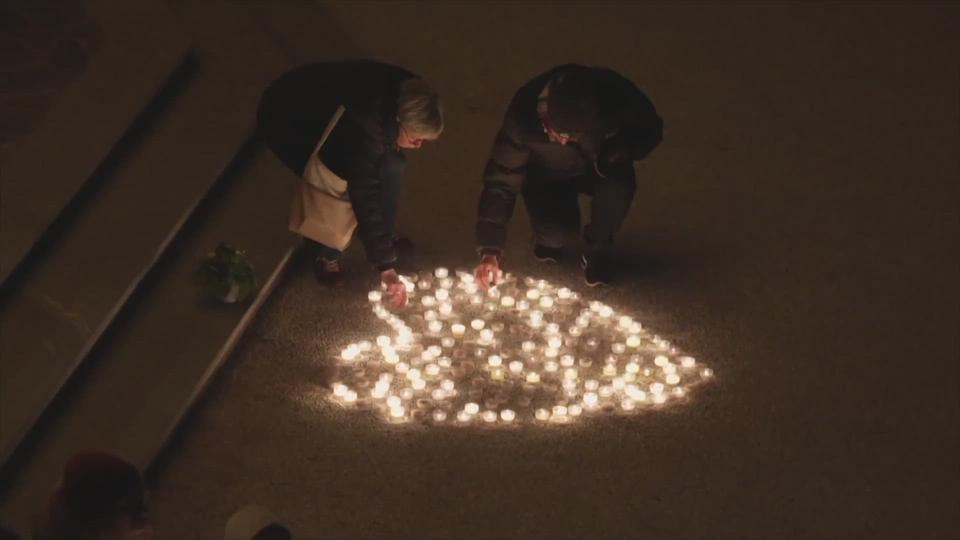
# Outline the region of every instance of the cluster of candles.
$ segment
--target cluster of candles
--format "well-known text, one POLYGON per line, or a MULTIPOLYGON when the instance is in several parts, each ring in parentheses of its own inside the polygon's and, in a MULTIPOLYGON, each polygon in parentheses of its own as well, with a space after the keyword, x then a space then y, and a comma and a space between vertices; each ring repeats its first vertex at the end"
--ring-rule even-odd
POLYGON ((338 379, 332 386, 333 399, 344 406, 370 408, 394 423, 417 421, 457 425, 532 422, 566 423, 588 415, 632 412, 686 397, 691 386, 713 376, 713 371, 680 352, 666 340, 648 331, 637 321, 600 302, 583 300, 577 293, 542 280, 507 275, 497 286, 484 291, 468 271, 439 268, 432 272, 403 277, 409 300, 405 307, 389 309, 380 290, 368 292, 373 312, 393 329, 394 334, 348 345, 337 355, 338 379))

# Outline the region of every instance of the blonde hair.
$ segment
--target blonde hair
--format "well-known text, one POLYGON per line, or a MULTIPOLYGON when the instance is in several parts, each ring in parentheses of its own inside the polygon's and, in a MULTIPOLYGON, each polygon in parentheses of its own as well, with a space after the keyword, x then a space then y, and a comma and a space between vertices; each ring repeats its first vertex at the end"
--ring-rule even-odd
POLYGON ((398 120, 403 127, 413 133, 428 137, 438 137, 443 130, 444 125, 443 112, 438 93, 424 81, 418 78, 406 79, 401 85, 398 98, 398 120))

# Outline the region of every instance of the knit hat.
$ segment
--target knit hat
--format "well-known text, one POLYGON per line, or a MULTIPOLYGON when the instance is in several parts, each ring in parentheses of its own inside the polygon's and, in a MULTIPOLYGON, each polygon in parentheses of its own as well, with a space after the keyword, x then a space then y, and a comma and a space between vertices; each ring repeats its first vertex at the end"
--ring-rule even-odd
POLYGON ((138 470, 134 465, 119 457, 101 452, 90 451, 77 453, 68 460, 64 469, 61 486, 54 496, 54 503, 66 517, 83 520, 99 520, 120 512, 132 515, 141 515, 146 513, 145 491, 142 478, 138 470))
MULTIPOLYGON (((268 528, 275 527, 286 529, 279 522, 274 514, 264 507, 253 505, 247 505, 232 515, 226 522, 224 540, 251 540, 268 528)), ((286 536, 290 537, 288 530, 286 536)))

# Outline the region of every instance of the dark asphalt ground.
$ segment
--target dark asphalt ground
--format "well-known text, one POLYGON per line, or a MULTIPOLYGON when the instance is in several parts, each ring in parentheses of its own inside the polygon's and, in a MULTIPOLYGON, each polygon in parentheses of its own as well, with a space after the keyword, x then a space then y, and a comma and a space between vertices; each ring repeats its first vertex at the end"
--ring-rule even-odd
MULTIPOLYGON (((637 168, 640 188, 620 241, 624 274, 615 290, 591 294, 634 316, 716 369, 717 378, 680 407, 572 426, 505 431, 390 427, 368 416, 327 405, 319 390, 329 377, 328 351, 381 331, 363 296, 374 280, 356 247, 348 258, 356 273, 342 289, 321 290, 303 264, 290 273, 186 427, 159 475, 152 506, 160 538, 217 538, 230 512, 251 501, 271 507, 304 538, 960 538, 960 416, 958 260, 958 14, 956 4, 748 5, 522 4, 299 4, 246 6, 298 62, 358 54, 403 64, 434 82, 446 100, 449 128, 439 142, 411 156, 400 216, 404 229, 420 246, 414 266, 469 265, 480 174, 504 107, 517 86, 551 65, 571 61, 608 65, 624 73, 648 93, 667 124, 664 144, 637 168)), ((519 206, 511 231, 508 267, 585 290, 572 260, 559 267, 539 268, 528 252, 528 221, 519 206)))

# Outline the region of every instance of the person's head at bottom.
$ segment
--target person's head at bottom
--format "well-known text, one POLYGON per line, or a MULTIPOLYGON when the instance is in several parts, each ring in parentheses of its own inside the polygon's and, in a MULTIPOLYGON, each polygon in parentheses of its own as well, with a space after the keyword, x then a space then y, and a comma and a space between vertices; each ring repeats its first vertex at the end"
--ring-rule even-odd
POLYGON ((293 536, 290 530, 279 522, 274 514, 267 509, 256 505, 248 505, 236 512, 228 519, 225 529, 224 540, 292 540, 293 536))
POLYGON ((400 87, 397 102, 397 120, 399 124, 397 142, 398 147, 406 149, 419 149, 425 141, 432 141, 438 139, 443 130, 444 123, 442 106, 437 92, 424 81, 418 78, 413 78, 403 82, 400 87))
POLYGON ((152 528, 147 515, 146 492, 141 474, 134 465, 119 457, 102 452, 88 451, 75 454, 66 463, 60 485, 50 499, 46 534, 36 536, 40 538, 82 540, 148 540, 152 538, 152 528))

